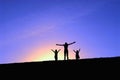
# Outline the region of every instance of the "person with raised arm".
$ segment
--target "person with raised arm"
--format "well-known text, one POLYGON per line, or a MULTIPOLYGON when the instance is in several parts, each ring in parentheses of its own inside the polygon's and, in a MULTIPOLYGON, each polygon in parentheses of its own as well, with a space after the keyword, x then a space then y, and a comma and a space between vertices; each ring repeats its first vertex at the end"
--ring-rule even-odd
POLYGON ((79 50, 75 50, 77 51, 73 50, 75 53, 76 60, 79 60, 80 56, 79 57, 80 48, 79 50))
POLYGON ((55 44, 58 46, 64 46, 64 59, 65 61, 67 56, 67 61, 69 59, 69 55, 68 46, 73 44, 77 42, 67 43, 66 41, 65 44, 55 44))
POLYGON ((55 50, 51 49, 54 53, 55 54, 54 57, 56 62, 58 59, 58 54, 61 49, 57 50, 56 48, 55 50))

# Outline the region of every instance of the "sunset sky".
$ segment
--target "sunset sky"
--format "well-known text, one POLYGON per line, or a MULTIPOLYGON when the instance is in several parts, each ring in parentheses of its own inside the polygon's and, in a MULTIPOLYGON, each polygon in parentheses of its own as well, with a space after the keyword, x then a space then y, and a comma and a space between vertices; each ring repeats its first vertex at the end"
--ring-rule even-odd
POLYGON ((81 52, 80 53, 81 59, 90 58, 109 57, 120 56, 120 0, 0 0, 0 64, 5 63, 27 62, 36 61, 41 61, 54 60, 54 53, 50 50, 53 49, 61 49, 61 50, 58 57, 59 60, 63 60, 63 47, 59 46, 56 46, 56 44, 62 44, 66 42, 70 43, 71 42, 76 41, 76 43, 70 46, 69 47, 69 53, 70 59, 75 59, 75 55, 74 54, 73 49, 75 50, 81 48, 81 52))

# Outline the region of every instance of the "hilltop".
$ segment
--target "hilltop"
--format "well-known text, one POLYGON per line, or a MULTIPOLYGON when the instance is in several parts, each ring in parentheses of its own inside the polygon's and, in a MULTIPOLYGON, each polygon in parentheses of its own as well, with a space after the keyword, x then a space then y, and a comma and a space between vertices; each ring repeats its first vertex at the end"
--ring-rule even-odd
POLYGON ((93 58, 85 59, 75 60, 73 59, 69 60, 65 60, 51 61, 53 60, 49 61, 43 61, 31 62, 27 62, 15 63, 1 64, 0 63, 0 68, 4 68, 8 67, 6 68, 13 67, 17 67, 15 68, 20 67, 31 67, 29 66, 37 67, 41 67, 47 65, 51 66, 56 65, 60 65, 58 66, 62 65, 66 66, 65 65, 67 66, 68 65, 76 65, 77 66, 82 65, 80 66, 85 65, 92 65, 107 64, 120 64, 120 57, 107 57, 105 58, 93 58))
MULTIPOLYGON (((100 73, 98 74, 106 72, 108 73, 109 71, 111 74, 112 69, 114 71, 119 71, 119 66, 117 65, 116 67, 116 64, 120 64, 120 57, 112 57, 110 58, 100 58, 86 59, 82 59, 75 61, 77 60, 68 60, 64 61, 64 60, 55 61, 51 61, 35 62, 28 62, 18 63, 2 64, 0 66, 0 71, 2 74, 3 75, 8 75, 12 73, 12 74, 14 73, 15 74, 20 73, 21 75, 26 74, 33 74, 31 75, 40 74, 38 75, 42 74, 43 76, 40 77, 46 76, 45 75, 53 75, 51 76, 55 75, 60 76, 60 75, 66 77, 65 75, 67 74, 67 77, 70 77, 69 75, 73 75, 71 77, 76 76, 83 75, 85 75, 83 76, 93 74, 100 73), (116 69, 118 70, 115 70, 116 69)), ((46 78, 48 77, 43 77, 46 78)), ((53 78, 52 76, 51 79, 53 78)))

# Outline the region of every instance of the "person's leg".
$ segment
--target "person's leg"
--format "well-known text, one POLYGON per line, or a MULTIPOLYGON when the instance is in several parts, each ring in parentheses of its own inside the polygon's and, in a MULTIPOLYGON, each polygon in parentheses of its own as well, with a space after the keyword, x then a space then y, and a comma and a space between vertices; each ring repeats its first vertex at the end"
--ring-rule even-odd
POLYGON ((58 56, 56 54, 56 62, 58 60, 58 56))
POLYGON ((77 60, 79 60, 79 53, 77 53, 77 60))
POLYGON ((56 62, 56 54, 54 57, 54 58, 56 62))
POLYGON ((66 54, 64 50, 64 60, 66 60, 66 54))
POLYGON ((68 49, 66 53, 67 57, 67 60, 69 60, 69 58, 68 49))
POLYGON ((75 53, 75 57, 77 61, 77 53, 75 53))

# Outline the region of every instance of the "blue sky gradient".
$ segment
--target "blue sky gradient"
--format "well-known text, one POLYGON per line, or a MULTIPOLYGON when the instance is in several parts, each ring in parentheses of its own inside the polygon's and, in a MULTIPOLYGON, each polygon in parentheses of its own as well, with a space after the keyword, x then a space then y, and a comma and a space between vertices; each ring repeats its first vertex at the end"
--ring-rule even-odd
MULTIPOLYGON (((51 45, 51 46, 56 44, 57 43, 71 42, 76 41, 77 43, 70 47, 70 50, 81 48, 81 54, 85 55, 80 57, 82 58, 88 58, 105 57, 109 57, 120 56, 120 1, 118 0, 0 0, 0 63, 6 63, 21 62, 25 60, 22 60, 26 55, 29 56, 29 51, 36 47, 40 47, 44 46, 51 45)), ((56 46, 55 48, 61 48, 56 46)), ((41 47, 40 50, 42 49, 41 47)), ((42 54, 44 53, 39 53, 42 54)))

